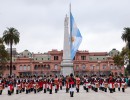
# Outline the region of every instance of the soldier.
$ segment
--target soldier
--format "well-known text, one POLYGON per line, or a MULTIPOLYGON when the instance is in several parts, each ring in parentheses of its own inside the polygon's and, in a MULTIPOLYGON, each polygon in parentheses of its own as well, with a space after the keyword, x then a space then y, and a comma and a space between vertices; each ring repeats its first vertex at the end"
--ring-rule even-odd
POLYGON ((27 79, 25 85, 26 90, 26 94, 30 93, 29 92, 29 81, 27 79))
POLYGON ((87 75, 84 77, 84 81, 85 87, 86 92, 89 92, 90 81, 87 75))
POLYGON ((115 85, 118 89, 118 91, 120 91, 121 85, 121 78, 118 76, 116 80, 116 85, 115 85))
POLYGON ((0 95, 2 95, 3 88, 3 84, 2 77, 0 77, 0 95))
POLYGON ((70 92, 69 91, 69 76, 66 76, 66 83, 65 81, 66 85, 66 93, 70 92))
POLYGON ((74 96, 74 92, 75 80, 73 74, 72 73, 70 74, 69 83, 70 93, 70 97, 73 97, 74 96))
POLYGON ((55 93, 57 93, 59 86, 59 82, 57 81, 59 81, 57 77, 57 76, 56 74, 54 81, 55 89, 55 93))
POLYGON ((107 92, 108 84, 108 80, 105 76, 103 83, 104 92, 107 92))
POLYGON ((46 76, 45 74, 43 81, 43 88, 45 94, 47 90, 47 81, 46 76))
POLYGON ((115 92, 113 91, 114 87, 114 80, 111 74, 109 77, 109 79, 108 84, 109 82, 109 87, 110 93, 111 93, 115 92))
POLYGON ((121 82, 122 92, 125 92, 126 84, 125 79, 122 75, 121 82))
POLYGON ((19 94, 21 86, 20 81, 21 80, 17 80, 16 87, 16 94, 19 94))
POLYGON ((53 79, 51 74, 50 77, 48 81, 49 87, 49 94, 52 94, 53 83, 53 79))
POLYGON ((10 81, 8 85, 8 95, 11 95, 13 92, 14 88, 13 87, 13 83, 10 81))
POLYGON ((36 81, 35 79, 33 85, 34 93, 35 95, 37 90, 36 87, 36 81))
POLYGON ((95 92, 98 92, 99 84, 98 80, 95 75, 94 82, 94 88, 95 92))
POLYGON ((59 82, 60 90, 62 90, 62 83, 63 79, 62 75, 60 75, 59 82))
POLYGON ((79 76, 77 74, 76 77, 76 88, 77 92, 79 92, 80 80, 79 76))

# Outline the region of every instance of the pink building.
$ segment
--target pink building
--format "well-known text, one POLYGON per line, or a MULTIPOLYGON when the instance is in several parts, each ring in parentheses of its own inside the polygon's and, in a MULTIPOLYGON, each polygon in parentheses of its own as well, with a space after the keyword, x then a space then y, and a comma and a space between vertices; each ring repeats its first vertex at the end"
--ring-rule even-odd
MULTIPOLYGON (((46 53, 32 53, 27 50, 23 51, 24 52, 14 54, 13 59, 13 75, 17 76, 22 75, 51 75, 49 74, 55 75, 55 74, 59 75, 61 70, 61 66, 60 65, 62 60, 63 52, 64 51, 53 50, 46 53)), ((75 74, 84 75, 88 74, 89 75, 96 74, 100 75, 104 74, 107 75, 111 73, 115 74, 119 75, 117 74, 123 73, 124 75, 124 68, 123 66, 121 67, 115 65, 113 60, 112 57, 120 52, 115 49, 114 49, 108 53, 106 52, 96 52, 82 51, 78 51, 73 61, 74 65, 74 70, 75 74)), ((8 62, 5 69, 4 74, 4 76, 8 76, 9 74, 9 62, 8 62)))

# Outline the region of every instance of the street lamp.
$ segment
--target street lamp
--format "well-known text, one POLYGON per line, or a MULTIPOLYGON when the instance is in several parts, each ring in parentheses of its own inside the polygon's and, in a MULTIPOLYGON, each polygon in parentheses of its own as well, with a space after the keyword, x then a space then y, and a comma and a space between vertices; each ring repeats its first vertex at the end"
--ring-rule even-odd
POLYGON ((100 75, 100 65, 101 61, 98 61, 99 67, 99 77, 100 75))

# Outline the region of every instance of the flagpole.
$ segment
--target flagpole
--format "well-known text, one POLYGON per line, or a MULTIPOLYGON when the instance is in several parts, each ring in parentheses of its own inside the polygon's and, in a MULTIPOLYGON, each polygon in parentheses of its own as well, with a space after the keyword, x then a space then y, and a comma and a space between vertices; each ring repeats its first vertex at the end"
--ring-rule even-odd
MULTIPOLYGON (((71 2, 70 5, 70 57, 71 55, 72 43, 72 27, 71 14, 71 2)), ((75 76, 74 70, 74 66, 72 66, 73 68, 73 73, 75 76)), ((71 60, 73 60, 72 58, 71 60)))
POLYGON ((70 5, 70 13, 69 11, 70 15, 70 31, 69 29, 70 33, 70 51, 71 53, 72 43, 72 31, 71 33, 72 28, 71 23, 72 25, 71 20, 71 2, 70 5))

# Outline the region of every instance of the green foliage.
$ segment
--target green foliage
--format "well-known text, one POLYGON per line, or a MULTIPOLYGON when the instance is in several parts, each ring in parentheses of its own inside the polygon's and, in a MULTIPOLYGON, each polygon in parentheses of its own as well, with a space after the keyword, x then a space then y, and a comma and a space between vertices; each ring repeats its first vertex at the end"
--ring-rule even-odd
POLYGON ((5 43, 5 44, 10 45, 10 75, 12 75, 12 45, 15 44, 19 43, 20 39, 19 36, 20 38, 19 34, 20 34, 17 29, 16 29, 12 27, 8 28, 6 28, 8 29, 4 31, 3 36, 2 38, 5 43))
POLYGON ((127 46, 129 49, 130 51, 130 28, 129 27, 125 27, 124 30, 124 31, 121 37, 123 41, 125 41, 127 45, 127 46))
POLYGON ((20 34, 17 29, 16 29, 12 27, 10 28, 6 28, 8 29, 4 31, 3 36, 3 41, 6 43, 4 44, 11 45, 19 43, 20 40, 19 39, 20 36, 18 35, 20 34))
POLYGON ((119 67, 120 65, 120 68, 123 64, 124 66, 124 58, 119 54, 120 55, 115 55, 113 58, 115 65, 117 65, 119 67))

